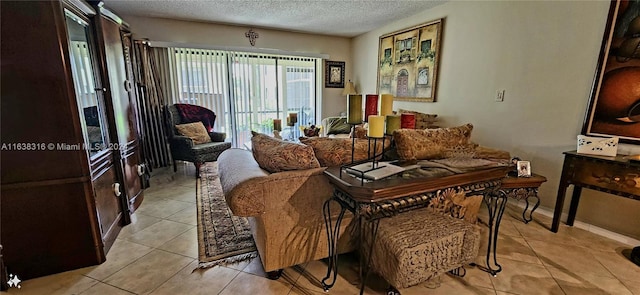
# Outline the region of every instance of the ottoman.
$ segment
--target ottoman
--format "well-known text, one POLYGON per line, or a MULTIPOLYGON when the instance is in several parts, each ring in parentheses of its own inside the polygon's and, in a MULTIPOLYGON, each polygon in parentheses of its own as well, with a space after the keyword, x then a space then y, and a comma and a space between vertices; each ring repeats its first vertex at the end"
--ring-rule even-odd
MULTIPOLYGON (((390 218, 384 218, 380 220, 376 240, 372 250, 371 269, 386 279, 389 284, 396 288, 405 288, 419 284, 447 272, 473 262, 478 254, 480 243, 480 233, 479 228, 469 222, 446 215, 435 213, 430 208, 424 208, 406 212, 390 218)), ((369 251, 369 245, 371 245, 371 230, 365 230, 363 239, 365 251, 369 251)))

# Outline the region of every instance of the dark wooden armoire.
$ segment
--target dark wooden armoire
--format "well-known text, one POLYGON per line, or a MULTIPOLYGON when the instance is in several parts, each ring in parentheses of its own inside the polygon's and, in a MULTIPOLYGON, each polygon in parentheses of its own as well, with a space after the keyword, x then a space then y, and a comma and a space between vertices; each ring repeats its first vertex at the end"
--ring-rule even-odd
POLYGON ((7 271, 23 280, 101 263, 105 261, 107 252, 123 226, 130 223, 130 215, 143 200, 141 176, 142 172, 135 93, 131 80, 130 35, 124 22, 104 8, 78 0, 60 1, 0 1, 1 23, 1 149, 0 241, 3 261, 7 271))

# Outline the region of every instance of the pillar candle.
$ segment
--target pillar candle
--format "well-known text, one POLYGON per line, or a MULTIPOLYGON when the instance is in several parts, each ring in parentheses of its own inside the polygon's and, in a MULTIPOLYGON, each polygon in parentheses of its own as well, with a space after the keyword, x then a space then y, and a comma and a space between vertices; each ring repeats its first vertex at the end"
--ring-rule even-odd
POLYGON ((286 119, 287 121, 287 126, 294 126, 294 124, 291 120, 291 117, 289 116, 288 115, 286 119))
POLYGON ((367 94, 366 96, 365 109, 365 122, 368 122, 368 117, 374 115, 378 115, 378 95, 376 94, 367 94))
POLYGON ((356 95, 347 95, 347 111, 348 115, 347 122, 349 124, 362 124, 362 95, 356 95))
POLYGON ((380 109, 380 115, 383 116, 391 115, 392 114, 393 104, 393 99, 394 99, 393 95, 389 94, 382 94, 381 96, 380 109))
POLYGON ((377 138, 382 138, 384 135, 384 121, 385 117, 382 116, 372 115, 368 117, 368 130, 367 135, 368 137, 377 138))
POLYGON ((274 119, 273 122, 273 130, 282 131, 282 120, 280 119, 274 119))
POLYGON ((410 113, 402 113, 401 116, 401 128, 406 129, 415 129, 415 115, 410 113))
POLYGON ((291 123, 295 124, 296 123, 298 122, 297 117, 297 113, 289 113, 289 115, 291 119, 291 123))
POLYGON ((400 129, 401 125, 401 117, 399 116, 391 115, 387 115, 386 118, 386 134, 388 135, 392 135, 395 130, 400 129))

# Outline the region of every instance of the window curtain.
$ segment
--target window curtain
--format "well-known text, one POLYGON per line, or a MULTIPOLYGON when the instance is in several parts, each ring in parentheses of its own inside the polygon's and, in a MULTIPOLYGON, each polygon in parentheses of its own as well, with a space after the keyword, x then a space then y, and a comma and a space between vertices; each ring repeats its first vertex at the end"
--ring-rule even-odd
POLYGON ((167 141, 167 130, 164 125, 166 115, 164 107, 167 103, 167 85, 171 84, 168 74, 170 73, 167 58, 167 48, 151 48, 146 41, 137 40, 135 43, 135 65, 134 74, 138 83, 137 91, 138 103, 140 110, 140 116, 142 123, 142 145, 146 162, 153 168, 165 167, 171 165, 171 160, 170 153, 167 141))

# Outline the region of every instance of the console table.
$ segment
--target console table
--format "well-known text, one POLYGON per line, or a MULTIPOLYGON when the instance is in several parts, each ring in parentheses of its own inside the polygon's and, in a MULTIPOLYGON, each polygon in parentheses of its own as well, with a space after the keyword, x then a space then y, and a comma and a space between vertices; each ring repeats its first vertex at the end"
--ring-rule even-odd
MULTIPOLYGON (((334 187, 333 197, 325 202, 323 210, 329 242, 329 264, 326 276, 322 280, 322 286, 326 292, 335 284, 338 271, 337 266, 337 238, 339 234, 340 224, 346 210, 352 211, 358 219, 361 235, 364 230, 365 221, 370 227, 373 245, 375 242, 379 219, 392 217, 399 213, 425 207, 438 195, 439 191, 451 188, 459 192, 463 191, 468 195, 483 195, 489 212, 489 235, 486 262, 486 266, 477 266, 495 276, 503 268, 497 263, 496 252, 497 235, 501 218, 507 201, 506 192, 499 191, 502 180, 513 167, 503 166, 447 176, 433 177, 422 177, 415 175, 392 177, 362 184, 361 180, 342 171, 342 167, 331 167, 326 169, 324 173, 334 187), (339 203, 341 208, 337 219, 333 224, 329 204, 333 201, 339 203), (332 273, 334 278, 328 283, 332 273)), ((360 295, 363 291, 370 263, 370 255, 365 259, 360 259, 360 295), (365 265, 367 270, 363 272, 365 265)))
POLYGON ((583 187, 637 200, 640 200, 640 162, 630 160, 624 156, 608 157, 583 154, 579 154, 575 151, 564 152, 565 157, 557 197, 551 229, 552 232, 557 232, 559 227, 560 219, 563 209, 566 191, 569 185, 574 186, 566 225, 572 226, 574 222, 581 193, 583 187))

